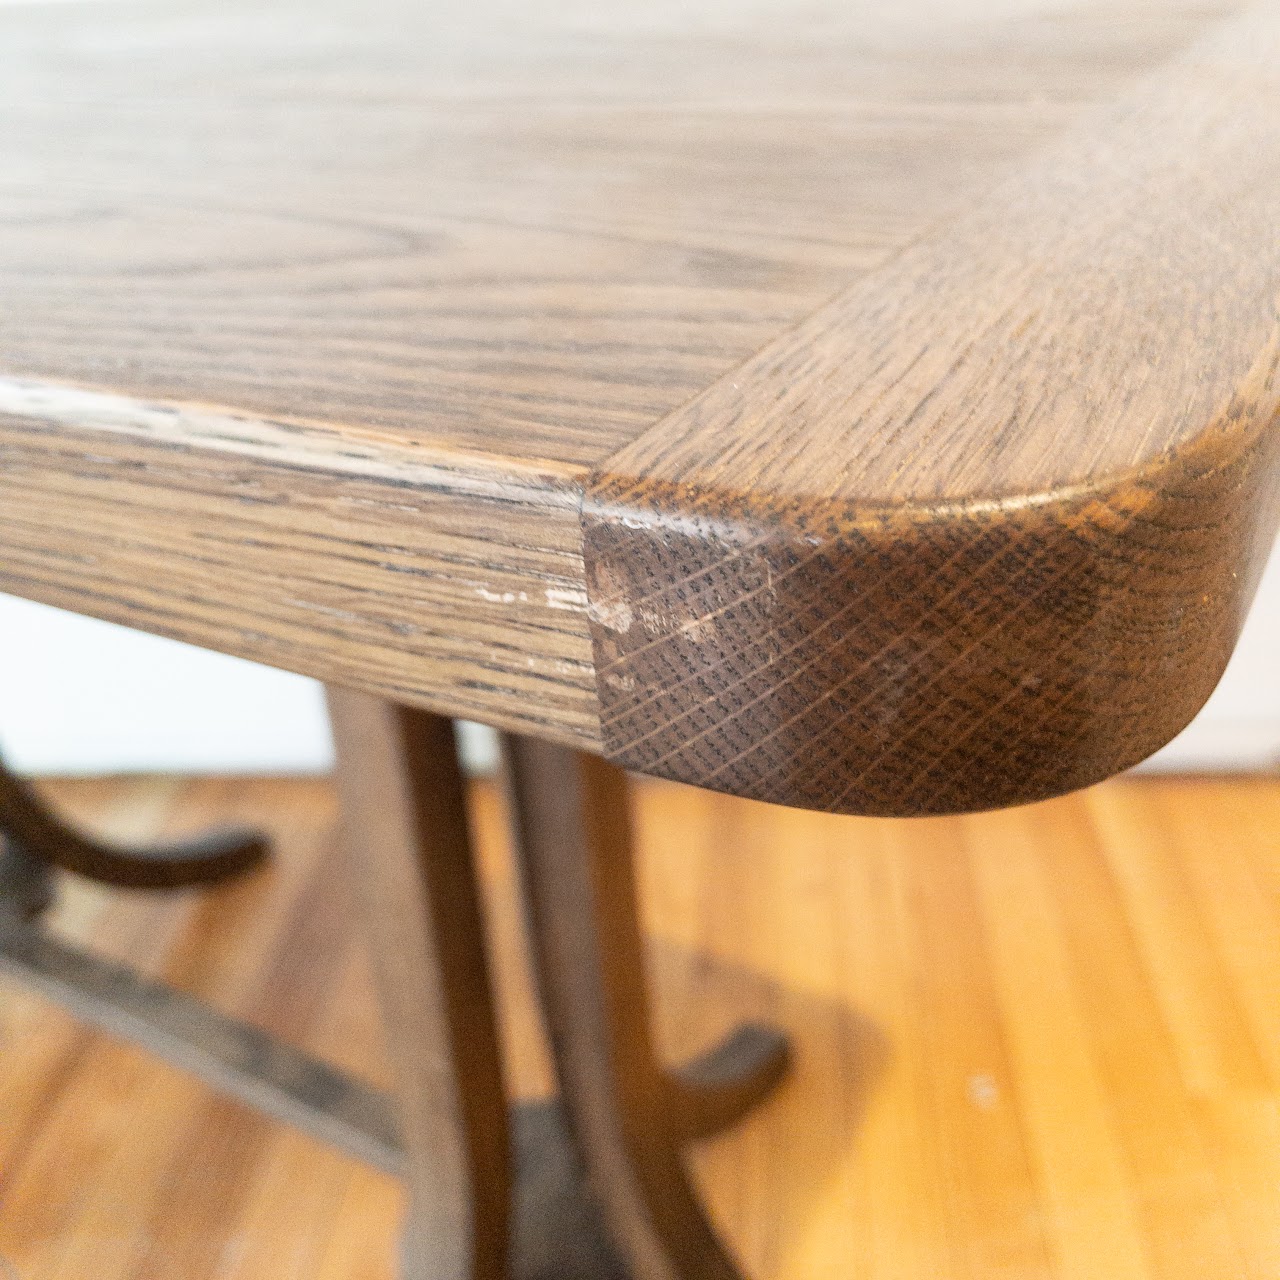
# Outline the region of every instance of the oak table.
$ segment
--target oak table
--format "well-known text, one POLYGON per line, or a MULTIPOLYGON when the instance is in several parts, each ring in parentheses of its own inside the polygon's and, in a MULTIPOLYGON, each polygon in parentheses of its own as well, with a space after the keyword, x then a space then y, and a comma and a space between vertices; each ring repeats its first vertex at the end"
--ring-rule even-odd
POLYGON ((622 768, 787 805, 902 816, 1024 803, 1086 785, 1139 761, 1186 725, 1223 672, 1276 530, 1280 476, 1280 11, 1273 5, 988 0, 510 3, 75 1, 0 8, 0 590, 316 676, 329 684, 346 826, 399 1077, 398 1105, 292 1049, 55 941, 38 927, 54 865, 128 885, 188 883, 243 871, 265 852, 248 833, 214 833, 196 849, 110 850, 64 829, 23 784, 0 770, 2 964, 94 1020, 148 1044, 240 1096, 404 1175, 412 1192, 403 1268, 409 1279, 627 1275, 643 1280, 737 1276, 686 1177, 681 1147, 741 1117, 786 1071, 786 1045, 767 1027, 747 1027, 688 1069, 667 1070, 650 1044, 622 768), (505 1099, 452 719, 466 717, 501 729, 539 987, 562 1090, 559 1104, 514 1111, 505 1099))

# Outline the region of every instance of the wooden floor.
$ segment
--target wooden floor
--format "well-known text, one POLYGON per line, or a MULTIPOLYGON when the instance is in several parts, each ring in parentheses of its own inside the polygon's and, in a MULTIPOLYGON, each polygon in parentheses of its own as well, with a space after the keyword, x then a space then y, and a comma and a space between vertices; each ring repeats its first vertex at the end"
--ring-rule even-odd
MULTIPOLYGON (((1280 781, 1123 781, 1048 805, 965 819, 888 822, 798 814, 655 783, 637 788, 647 920, 663 1043, 672 1054, 690 1052, 738 1014, 765 1014, 787 1025, 800 1048, 794 1081, 747 1125, 698 1152, 695 1173, 718 1221, 754 1278, 1174 1280, 1276 1280, 1280 1275, 1280 781)), ((40 1000, 0 985, 0 1250, 23 1280, 366 1280, 392 1276, 399 1194, 396 1184, 217 1097, 143 1055, 86 1032, 40 1000)), ((75 816, 116 837, 168 834, 231 817, 264 823, 280 841, 275 868, 220 891, 142 897, 67 883, 57 915, 59 930, 188 988, 382 1082, 386 1076, 364 951, 357 941, 334 838, 334 798, 320 781, 125 781, 58 783, 50 793, 75 816)), ((546 1060, 531 1017, 499 802, 489 786, 474 791, 507 1021, 512 1088, 533 1095, 548 1089, 546 1060)))

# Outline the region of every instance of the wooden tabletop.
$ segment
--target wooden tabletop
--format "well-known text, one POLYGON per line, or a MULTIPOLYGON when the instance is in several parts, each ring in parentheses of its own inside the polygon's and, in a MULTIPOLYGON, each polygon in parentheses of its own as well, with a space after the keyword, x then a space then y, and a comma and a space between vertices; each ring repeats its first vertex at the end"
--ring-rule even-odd
POLYGON ((1227 661, 1277 525, 1280 440, 1280 12, 1273 6, 989 0, 499 3, 75 1, 0 8, 0 589, 602 754, 640 770, 784 803, 855 812, 920 813, 1015 803, 1081 786, 1133 763, 1169 740, 1201 706, 1227 661))

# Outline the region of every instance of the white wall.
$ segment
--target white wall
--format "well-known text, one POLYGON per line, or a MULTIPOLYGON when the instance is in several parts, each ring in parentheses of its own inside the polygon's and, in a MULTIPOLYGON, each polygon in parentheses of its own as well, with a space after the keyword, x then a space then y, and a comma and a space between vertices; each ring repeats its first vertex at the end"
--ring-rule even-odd
MULTIPOLYGON (((332 750, 319 686, 308 679, 0 595, 0 747, 15 768, 35 773, 90 773, 120 771, 243 772, 319 772, 331 767, 332 750)), ((1154 759, 1150 767, 1199 770, 1275 767, 1280 759, 1280 557, 1274 555, 1235 657, 1216 693, 1194 723, 1154 759)), ((464 751, 472 768, 488 768, 494 757, 493 740, 474 725, 465 730, 464 751)))
MULTIPOLYGON (((163 771, 205 773, 313 773, 326 771, 332 766, 332 744, 320 685, 304 677, 0 594, 0 750, 15 769, 27 773, 74 774, 163 771)), ((476 772, 493 767, 497 742, 481 726, 463 725, 463 761, 476 772)))
POLYGON ((1276 544, 1235 654, 1213 696, 1188 728, 1150 761, 1148 767, 1193 770, 1280 768, 1280 541, 1276 544))

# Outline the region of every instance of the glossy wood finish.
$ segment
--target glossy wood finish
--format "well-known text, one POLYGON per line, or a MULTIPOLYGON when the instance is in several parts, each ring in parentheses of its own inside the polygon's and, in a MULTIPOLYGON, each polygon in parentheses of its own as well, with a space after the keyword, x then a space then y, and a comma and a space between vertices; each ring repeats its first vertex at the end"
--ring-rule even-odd
POLYGON ((1270 8, 1068 4, 742 5, 418 6, 145 0, 125 7, 12 7, 0 14, 0 122, 8 147, 0 194, 0 588, 711 785, 816 807, 903 812, 997 804, 1082 784, 1161 744, 1203 700, 1227 657, 1272 527, 1276 141, 1275 18, 1270 8))
POLYGON ((1280 16, 1268 4, 1214 32, 1103 117, 1090 121, 938 234, 917 242, 604 463, 593 479, 583 517, 606 753, 632 768, 779 803, 857 813, 944 813, 1019 803, 1085 786, 1139 761, 1173 737, 1201 707, 1226 666, 1280 520, 1280 16))
MULTIPOLYGON (((811 1280, 815 1277, 1183 1280, 1280 1275, 1275 1190, 1280 1173, 1280 786, 1275 779, 1124 779, 1045 806, 961 819, 853 820, 766 807, 658 782, 634 786, 639 885, 658 1046, 665 1062, 689 1056, 734 1018, 776 1018, 796 1040, 796 1067, 785 1088, 743 1125, 690 1153, 691 1172, 719 1231, 755 1280, 811 1280)), ((404 1191, 396 1180, 227 1101, 148 1055, 88 1031, 34 994, 0 978, 0 1252, 29 1280, 393 1280, 404 1191)), ((122 894, 67 876, 49 924, 61 938, 138 967, 382 1086, 389 1080, 367 954, 333 845, 334 798, 321 779, 69 780, 40 787, 57 809, 121 842, 169 841, 214 822, 263 827, 279 851, 264 873, 199 894, 122 894)), ((494 785, 469 787, 512 1096, 545 1100, 552 1087, 531 990, 502 800, 494 785)))

